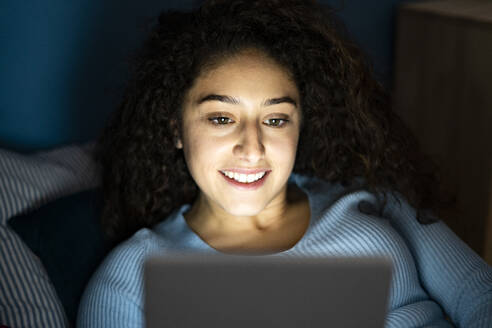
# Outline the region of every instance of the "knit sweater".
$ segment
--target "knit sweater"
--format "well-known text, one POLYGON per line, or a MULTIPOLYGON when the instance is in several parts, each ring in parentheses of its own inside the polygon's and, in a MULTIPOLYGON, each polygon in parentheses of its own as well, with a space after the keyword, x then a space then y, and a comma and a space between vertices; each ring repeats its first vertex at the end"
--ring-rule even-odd
MULTIPOLYGON (((267 256, 388 256, 394 264, 385 327, 451 327, 448 317, 459 327, 492 327, 492 267, 488 265, 462 241, 441 221, 427 225, 420 224, 415 217, 417 212, 401 197, 391 197, 383 207, 380 197, 359 188, 350 188, 328 183, 319 179, 292 174, 288 183, 294 183, 308 195, 311 212, 310 223, 303 237, 291 249, 267 256)), ((191 206, 187 204, 180 207, 152 229, 141 229, 111 252, 93 276, 82 298, 77 321, 77 327, 144 327, 143 296, 143 262, 151 255, 175 252, 196 252, 219 253, 204 241, 188 227, 183 215, 191 206)))

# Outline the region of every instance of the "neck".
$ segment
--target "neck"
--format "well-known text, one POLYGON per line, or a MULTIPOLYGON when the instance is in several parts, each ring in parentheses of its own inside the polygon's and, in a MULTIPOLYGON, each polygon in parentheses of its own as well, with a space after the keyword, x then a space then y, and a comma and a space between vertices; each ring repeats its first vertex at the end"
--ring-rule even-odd
POLYGON ((188 225, 196 231, 213 231, 227 234, 255 232, 259 233, 274 230, 281 226, 288 220, 290 211, 293 205, 300 200, 302 192, 295 185, 285 187, 259 214, 252 216, 238 216, 232 215, 224 210, 224 209, 201 193, 189 211, 184 215, 188 225))

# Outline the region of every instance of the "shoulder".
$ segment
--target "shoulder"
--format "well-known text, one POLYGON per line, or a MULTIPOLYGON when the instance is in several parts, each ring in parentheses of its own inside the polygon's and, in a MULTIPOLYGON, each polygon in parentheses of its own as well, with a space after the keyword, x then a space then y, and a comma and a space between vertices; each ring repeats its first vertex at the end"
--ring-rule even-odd
POLYGON ((346 249, 353 249, 358 252, 368 252, 372 255, 382 255, 386 253, 394 254, 397 253, 401 257, 408 257, 409 254, 404 241, 396 230, 391 225, 389 220, 382 215, 380 200, 373 194, 365 190, 345 190, 334 197, 325 201, 324 205, 315 223, 320 235, 330 239, 346 249))
POLYGON ((143 266, 145 259, 160 248, 160 237, 150 230, 145 228, 140 230, 127 240, 119 245, 108 255, 92 277, 84 293, 80 303, 77 326, 84 327, 121 327, 128 326, 132 323, 139 327, 143 321, 143 266), (117 321, 123 319, 128 321, 124 323, 117 321), (99 322, 99 318, 105 318, 103 322, 99 322))
POLYGON ((309 231, 310 247, 323 254, 340 256, 388 256, 392 258, 396 266, 404 270, 413 270, 414 264, 412 255, 404 239, 398 231, 393 227, 391 221, 384 215, 384 204, 380 196, 370 192, 362 187, 363 181, 359 179, 350 185, 333 184, 316 178, 302 178, 300 185, 309 193, 312 209, 312 223, 309 231))
POLYGON ((141 275, 141 271, 143 263, 147 257, 160 248, 160 244, 161 238, 150 229, 144 228, 136 232, 132 237, 115 247, 104 260, 94 275, 92 279, 97 282, 109 278, 116 280, 127 281, 137 280, 141 275))
POLYGON ((355 178, 350 185, 343 185, 339 183, 331 183, 318 178, 307 177, 296 175, 295 180, 309 194, 313 215, 314 225, 313 229, 318 236, 341 242, 345 239, 349 243, 362 246, 381 248, 386 246, 391 248, 398 249, 405 247, 405 243, 400 234, 394 228, 390 219, 385 213, 385 205, 381 196, 370 192, 363 187, 365 181, 361 178, 355 178))
POLYGON ((162 238, 153 231, 147 228, 142 228, 131 237, 117 246, 108 256, 105 262, 120 262, 121 260, 130 261, 133 265, 137 264, 147 256, 150 252, 157 250, 161 246, 162 238))

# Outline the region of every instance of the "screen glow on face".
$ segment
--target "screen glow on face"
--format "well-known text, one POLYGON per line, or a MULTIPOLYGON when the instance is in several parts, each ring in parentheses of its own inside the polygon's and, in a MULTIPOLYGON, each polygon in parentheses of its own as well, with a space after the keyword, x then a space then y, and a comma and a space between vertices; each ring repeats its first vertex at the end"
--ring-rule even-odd
POLYGON ((198 77, 186 97, 183 108, 183 133, 181 143, 189 171, 200 189, 201 194, 211 207, 235 216, 253 216, 276 203, 284 201, 287 182, 294 165, 300 128, 301 112, 299 105, 299 91, 287 71, 270 58, 256 51, 245 51, 228 59, 198 77), (267 172, 264 178, 261 172, 267 172))

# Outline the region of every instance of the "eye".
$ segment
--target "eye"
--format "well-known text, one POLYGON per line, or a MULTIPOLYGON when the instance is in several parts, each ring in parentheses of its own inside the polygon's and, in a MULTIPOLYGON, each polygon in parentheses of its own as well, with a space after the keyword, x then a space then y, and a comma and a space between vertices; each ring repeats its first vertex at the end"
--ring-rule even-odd
POLYGON ((283 127, 283 126, 289 122, 290 121, 286 119, 276 118, 271 118, 273 119, 268 119, 264 121, 268 125, 272 127, 279 128, 283 127))
POLYGON ((227 117, 221 116, 217 116, 215 117, 211 117, 207 119, 213 124, 216 125, 224 125, 235 122, 233 120, 227 117))

